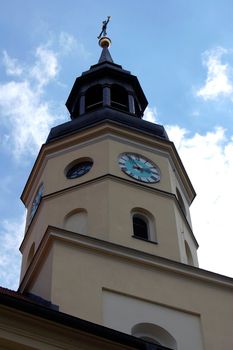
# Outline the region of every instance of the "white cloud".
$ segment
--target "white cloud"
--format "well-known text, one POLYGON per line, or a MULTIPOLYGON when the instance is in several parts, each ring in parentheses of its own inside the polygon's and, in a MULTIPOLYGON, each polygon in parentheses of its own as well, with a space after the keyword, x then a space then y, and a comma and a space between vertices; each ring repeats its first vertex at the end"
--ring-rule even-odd
MULTIPOLYGON (((24 66, 24 70, 17 62, 17 68, 14 75, 18 77, 10 81, 0 84, 0 123, 5 126, 4 134, 0 138, 2 145, 7 145, 17 159, 19 159, 26 155, 35 155, 41 145, 45 140, 50 128, 60 117, 52 112, 49 103, 44 96, 44 90, 46 86, 58 76, 59 66, 56 53, 45 46, 40 46, 36 49, 35 56, 35 61, 32 65, 24 66), (19 72, 22 72, 19 80, 19 72)), ((10 58, 6 52, 4 57, 7 57, 8 62, 15 62, 15 60, 10 58)), ((13 68, 10 73, 13 74, 13 68)), ((3 133, 3 128, 1 132, 3 133)))
POLYGON ((152 107, 147 107, 144 113, 143 119, 150 122, 154 123, 158 122, 157 117, 157 109, 155 107, 151 108, 152 107))
POLYGON ((197 110, 195 110, 190 114, 194 117, 199 117, 200 116, 200 112, 197 110))
POLYGON ((23 72, 23 67, 19 65, 17 59, 13 58, 12 59, 4 49, 3 54, 3 63, 5 67, 6 71, 6 74, 16 76, 20 76, 23 72))
POLYGON ((61 32, 59 38, 59 42, 62 52, 66 54, 70 53, 70 52, 75 50, 77 46, 77 42, 76 38, 69 34, 65 32, 61 32))
POLYGON ((232 247, 233 243, 232 220, 232 206, 233 188, 232 184, 233 174, 233 138, 227 138, 224 129, 220 127, 203 135, 197 134, 190 136, 187 131, 176 126, 168 126, 166 129, 170 139, 174 141, 187 171, 190 176, 197 193, 197 197, 191 206, 191 210, 194 232, 200 244, 199 253, 199 257, 200 267, 219 273, 233 276, 233 262, 232 247))
POLYGON ((207 67, 207 77, 204 86, 200 88, 197 92, 197 96, 201 97, 205 100, 215 99, 221 96, 229 97, 233 98, 233 82, 232 75, 233 69, 229 63, 223 63, 222 60, 223 55, 227 55, 231 52, 221 47, 218 47, 210 51, 206 51, 203 55, 203 65, 207 67))
POLYGON ((36 81, 38 85, 37 87, 42 87, 46 85, 57 76, 59 68, 58 65, 57 54, 46 46, 39 46, 36 50, 35 57, 36 55, 36 60, 33 66, 30 70, 31 77, 32 77, 37 80, 36 81))
POLYGON ((86 49, 84 45, 73 36, 66 32, 61 32, 59 38, 60 52, 61 54, 66 55, 72 53, 72 52, 79 53, 79 56, 82 56, 83 58, 87 58, 91 55, 90 54, 86 49))
POLYGON ((57 117, 50 112, 48 103, 42 101, 40 92, 33 90, 32 86, 29 81, 17 82, 13 81, 9 83, 0 85, 0 107, 2 111, 1 116, 7 119, 8 128, 10 145, 13 146, 12 151, 15 157, 18 159, 24 155, 36 154, 36 153, 41 145, 45 140, 49 130, 49 128, 57 117))
POLYGON ((81 57, 86 58, 89 53, 85 50, 84 46, 68 33, 62 32, 56 42, 51 40, 45 45, 40 45, 35 49, 34 60, 31 64, 20 64, 16 58, 11 58, 6 51, 3 51, 3 64, 7 74, 13 78, 9 81, 0 83, 0 146, 7 147, 14 155, 16 159, 21 159, 26 156, 36 154, 39 148, 46 138, 50 129, 54 124, 58 124, 66 119, 66 113, 63 118, 51 109, 52 103, 46 99, 45 90, 48 84, 54 82, 59 86, 64 86, 58 80, 58 76, 60 69, 59 61, 63 55, 70 53, 73 49, 81 57), (57 51, 51 48, 57 44, 57 51))
POLYGON ((19 270, 21 255, 18 249, 21 241, 22 241, 25 224, 25 215, 17 221, 19 222, 10 222, 7 220, 3 220, 0 224, 0 285, 4 285, 12 289, 17 289, 19 282, 19 270))

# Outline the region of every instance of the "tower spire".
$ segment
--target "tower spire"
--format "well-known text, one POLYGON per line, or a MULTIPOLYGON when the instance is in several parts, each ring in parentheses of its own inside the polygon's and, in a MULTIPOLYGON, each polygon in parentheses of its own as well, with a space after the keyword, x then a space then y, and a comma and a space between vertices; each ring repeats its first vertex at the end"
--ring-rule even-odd
MULTIPOLYGON (((109 117, 109 109, 115 118, 117 112, 131 117, 134 116, 141 119, 144 111, 148 103, 143 91, 138 81, 136 76, 131 75, 129 71, 123 69, 121 65, 114 63, 108 48, 111 44, 111 40, 107 35, 107 25, 110 19, 109 15, 106 21, 103 22, 102 29, 98 37, 100 46, 102 49, 98 62, 90 67, 88 71, 82 73, 82 75, 76 79, 66 103, 68 109, 72 120, 78 117, 86 115, 88 118, 92 113, 92 120, 93 122, 99 112, 108 110, 108 119, 109 117)), ((103 117, 105 114, 101 114, 103 117)))
POLYGON ((102 49, 103 49, 99 60, 98 63, 109 62, 113 63, 113 61, 109 51, 108 48, 111 44, 111 42, 110 38, 107 37, 107 26, 111 16, 108 16, 106 20, 102 22, 102 29, 98 37, 97 37, 99 40, 99 44, 102 49))
MULTIPOLYGON (((102 48, 102 50, 98 63, 108 62, 113 63, 113 60, 110 53, 108 49, 108 46, 106 45, 105 44, 102 48)), ((105 37, 104 39, 106 39, 105 37)))

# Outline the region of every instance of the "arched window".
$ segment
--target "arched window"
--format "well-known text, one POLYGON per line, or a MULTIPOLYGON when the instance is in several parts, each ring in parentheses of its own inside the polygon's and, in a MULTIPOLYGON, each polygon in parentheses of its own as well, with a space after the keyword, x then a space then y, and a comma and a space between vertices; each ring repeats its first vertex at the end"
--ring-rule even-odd
POLYGON ((76 209, 71 212, 67 214, 64 221, 64 228, 70 231, 76 232, 80 234, 86 234, 88 233, 87 222, 87 211, 84 209, 76 209))
POLYGON ((97 109, 103 105, 103 90, 101 85, 96 85, 91 87, 87 90, 87 91, 85 95, 85 106, 86 112, 91 111, 97 109))
POLYGON ((152 214, 146 210, 142 208, 134 208, 131 212, 132 219, 133 233, 133 237, 145 240, 148 240, 157 243, 155 229, 155 222, 154 218, 152 214))
POLYGON ((186 211, 184 202, 179 190, 177 189, 179 188, 176 188, 176 192, 178 201, 182 210, 185 215, 186 215, 186 211))
POLYGON ((191 250, 186 240, 185 241, 185 249, 186 253, 187 261, 188 264, 194 266, 194 263, 192 255, 191 250))
POLYGON ((149 239, 149 231, 148 222, 146 217, 140 214, 134 214, 133 217, 133 233, 135 237, 141 238, 147 240, 149 239))
POLYGON ((111 106, 120 110, 126 111, 130 111, 129 110, 128 93, 127 92, 124 88, 119 85, 115 84, 114 83, 111 87, 111 106))
POLYGON ((140 338, 155 344, 165 346, 170 348, 171 349, 176 350, 177 348, 177 343, 175 339, 167 330, 162 327, 161 326, 150 323, 139 323, 133 327, 131 332, 133 336, 140 338))

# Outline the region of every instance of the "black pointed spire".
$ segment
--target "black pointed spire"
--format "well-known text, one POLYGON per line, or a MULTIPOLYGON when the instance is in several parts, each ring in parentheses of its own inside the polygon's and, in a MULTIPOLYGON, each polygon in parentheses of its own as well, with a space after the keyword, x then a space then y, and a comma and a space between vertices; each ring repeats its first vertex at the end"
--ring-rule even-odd
POLYGON ((101 55, 99 59, 98 63, 108 62, 113 63, 113 60, 110 53, 108 49, 108 46, 104 46, 102 50, 101 55))

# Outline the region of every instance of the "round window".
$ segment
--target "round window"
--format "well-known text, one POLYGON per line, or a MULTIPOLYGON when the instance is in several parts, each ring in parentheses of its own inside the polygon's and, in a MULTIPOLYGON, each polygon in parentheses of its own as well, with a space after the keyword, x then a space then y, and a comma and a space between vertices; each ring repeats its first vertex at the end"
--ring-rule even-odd
POLYGON ((84 160, 86 161, 81 161, 75 164, 69 168, 66 174, 66 176, 68 179, 72 179, 77 178, 82 176, 88 172, 89 172, 93 165, 93 161, 89 160, 84 160))

